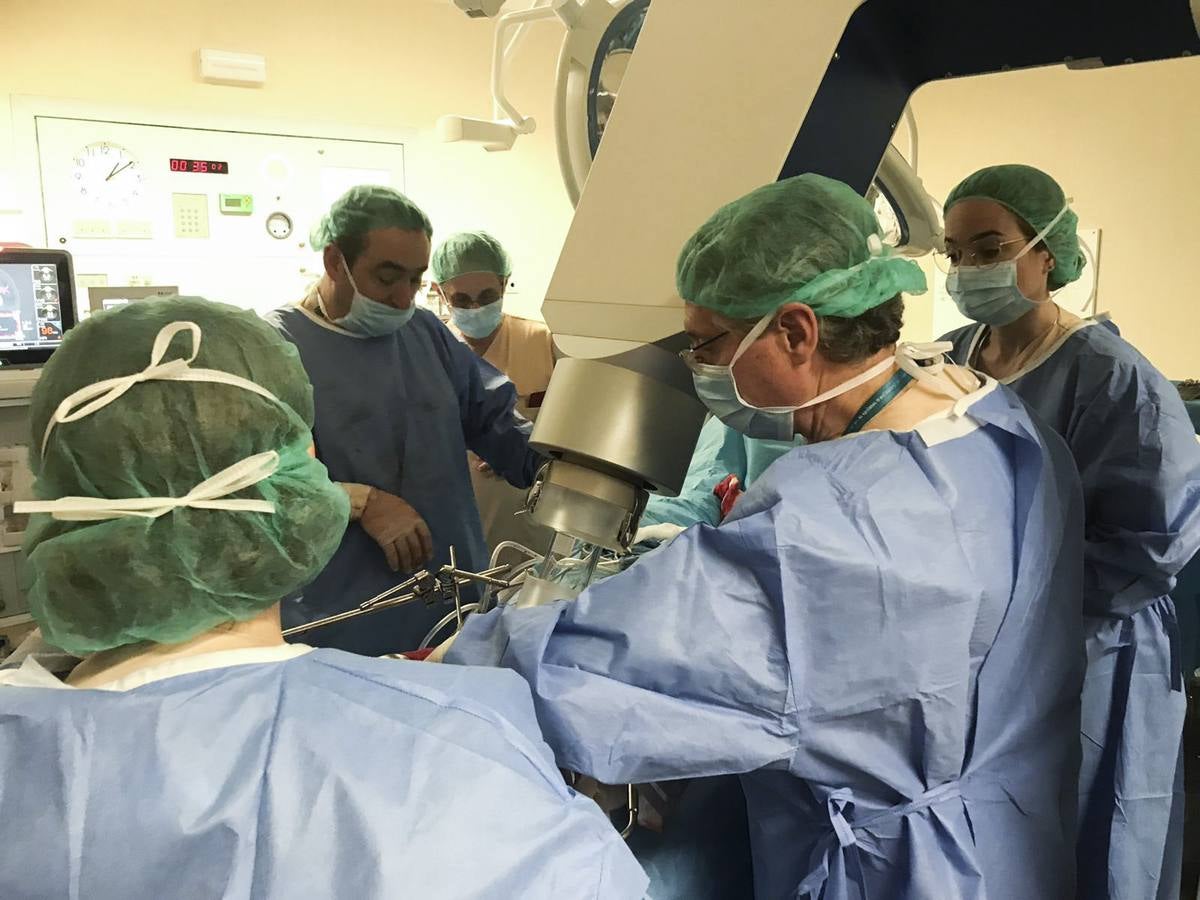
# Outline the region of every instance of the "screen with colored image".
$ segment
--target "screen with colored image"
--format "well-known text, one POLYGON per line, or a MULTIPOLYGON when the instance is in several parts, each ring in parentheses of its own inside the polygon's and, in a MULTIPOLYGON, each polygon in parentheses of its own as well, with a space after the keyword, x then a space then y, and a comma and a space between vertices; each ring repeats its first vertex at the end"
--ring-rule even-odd
POLYGON ((56 265, 52 263, 5 263, 0 263, 0 350, 51 349, 61 343, 63 333, 62 292, 56 265))

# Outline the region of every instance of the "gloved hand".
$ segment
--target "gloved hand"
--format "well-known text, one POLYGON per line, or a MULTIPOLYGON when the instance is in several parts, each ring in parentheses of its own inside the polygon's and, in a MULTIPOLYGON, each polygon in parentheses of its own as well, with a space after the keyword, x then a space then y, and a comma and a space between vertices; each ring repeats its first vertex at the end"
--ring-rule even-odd
POLYGON ((667 543, 684 531, 684 527, 669 523, 662 523, 639 528, 635 535, 634 544, 649 540, 667 543))
POLYGON ((741 486, 740 480, 735 474, 730 474, 714 488, 713 494, 720 502, 720 517, 722 521, 729 515, 744 492, 741 486))
POLYGON ((489 464, 473 454, 470 454, 470 461, 474 471, 482 475, 491 479, 500 479, 501 477, 489 464))
POLYGON ((412 572, 432 558, 433 554, 432 538, 428 526, 412 506, 397 496, 372 488, 360 521, 361 526, 382 549, 393 572, 412 572))
POLYGON ((435 648, 425 656, 425 661, 435 663, 443 663, 445 655, 452 645, 459 634, 457 632, 435 648))

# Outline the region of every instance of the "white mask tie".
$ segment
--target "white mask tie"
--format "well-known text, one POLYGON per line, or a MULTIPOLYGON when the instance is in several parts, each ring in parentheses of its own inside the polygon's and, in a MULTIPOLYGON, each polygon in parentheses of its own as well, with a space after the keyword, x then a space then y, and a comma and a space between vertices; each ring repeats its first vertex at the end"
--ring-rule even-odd
POLYGON ((181 498, 146 497, 114 500, 90 497, 65 497, 50 501, 29 501, 14 504, 14 512, 27 514, 48 513, 57 520, 74 522, 97 521, 129 517, 156 519, 176 509, 188 508, 274 514, 276 505, 265 500, 229 499, 229 495, 250 487, 268 478, 278 470, 280 459, 276 451, 267 451, 247 458, 225 469, 198 485, 181 498))
MULTIPOLYGON (((18 502, 13 512, 25 514, 47 513, 62 521, 96 521, 126 517, 158 518, 173 510, 185 507, 274 514, 275 505, 265 500, 227 499, 229 495, 250 487, 268 478, 277 471, 280 463, 279 453, 272 450, 241 460, 202 482, 182 497, 144 497, 115 499, 88 497, 65 497, 54 500, 18 502)), ((283 405, 273 393, 248 379, 219 370, 191 367, 199 352, 202 330, 196 322, 173 322, 161 329, 154 342, 149 365, 142 371, 93 383, 74 392, 61 402, 47 424, 41 450, 44 457, 55 425, 79 421, 121 398, 135 385, 150 381, 207 382, 228 385, 252 392, 276 404, 283 405), (185 331, 192 335, 192 350, 188 357, 161 362, 175 336, 185 331)))

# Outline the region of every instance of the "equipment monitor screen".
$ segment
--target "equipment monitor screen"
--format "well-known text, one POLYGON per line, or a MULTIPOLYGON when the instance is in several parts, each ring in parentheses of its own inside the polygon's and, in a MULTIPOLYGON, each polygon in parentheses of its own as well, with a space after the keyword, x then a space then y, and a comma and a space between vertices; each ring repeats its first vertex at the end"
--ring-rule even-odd
POLYGON ((74 289, 70 255, 64 251, 11 249, 0 251, 0 362, 8 364, 33 364, 44 362, 61 343, 64 333, 75 324, 74 289))

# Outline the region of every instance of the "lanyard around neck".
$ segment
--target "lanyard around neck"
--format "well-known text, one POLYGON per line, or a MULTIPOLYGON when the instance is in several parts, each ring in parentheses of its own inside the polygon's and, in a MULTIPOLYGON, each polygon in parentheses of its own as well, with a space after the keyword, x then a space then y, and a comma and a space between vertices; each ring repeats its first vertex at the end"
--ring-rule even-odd
POLYGON ((906 372, 900 369, 862 405, 845 429, 843 436, 857 433, 886 407, 914 378, 906 372))

